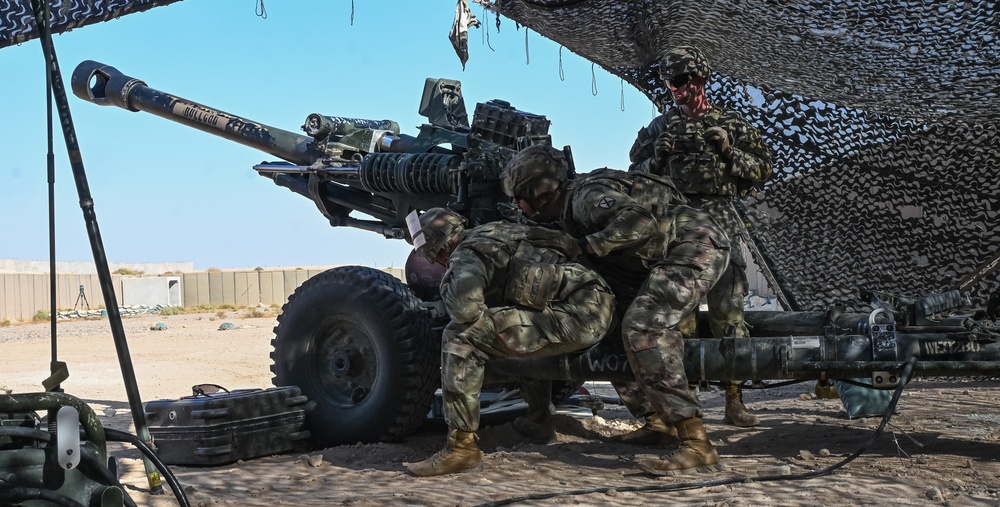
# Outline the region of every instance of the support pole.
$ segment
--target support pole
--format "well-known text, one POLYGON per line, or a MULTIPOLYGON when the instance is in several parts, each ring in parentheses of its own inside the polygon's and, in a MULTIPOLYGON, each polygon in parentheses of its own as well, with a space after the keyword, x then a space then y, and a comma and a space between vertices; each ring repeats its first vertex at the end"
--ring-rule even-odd
MULTIPOLYGON (((31 0, 48 73, 51 90, 55 100, 74 177, 104 299, 122 373, 129 405, 138 437, 145 442, 152 443, 150 437, 126 339, 98 224, 74 127, 66 94, 52 40, 49 22, 43 0, 31 0)), ((148 458, 143 458, 151 494, 163 494, 163 489, 159 472, 148 458)))

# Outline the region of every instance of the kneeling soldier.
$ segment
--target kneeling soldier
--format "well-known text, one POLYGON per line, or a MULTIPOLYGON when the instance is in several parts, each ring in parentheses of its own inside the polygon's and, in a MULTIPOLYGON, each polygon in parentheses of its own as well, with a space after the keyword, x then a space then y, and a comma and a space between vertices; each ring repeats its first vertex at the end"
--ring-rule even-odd
MULTIPOLYGON (((451 321, 444 330, 442 340, 442 386, 445 418, 449 428, 446 446, 428 459, 407 465, 407 470, 415 476, 431 476, 482 469, 483 455, 476 443, 480 416, 480 394, 487 360, 551 356, 585 349, 597 343, 609 329, 613 319, 615 300, 607 284, 597 273, 570 260, 559 250, 535 246, 525 237, 532 228, 526 225, 498 222, 466 230, 461 216, 441 208, 432 208, 419 217, 420 230, 411 234, 416 251, 430 262, 445 264, 448 268, 441 283, 441 295, 451 321)), ((531 381, 521 384, 522 395, 528 404, 528 415, 514 423, 520 432, 552 440, 555 434, 549 406, 552 381, 531 381)))

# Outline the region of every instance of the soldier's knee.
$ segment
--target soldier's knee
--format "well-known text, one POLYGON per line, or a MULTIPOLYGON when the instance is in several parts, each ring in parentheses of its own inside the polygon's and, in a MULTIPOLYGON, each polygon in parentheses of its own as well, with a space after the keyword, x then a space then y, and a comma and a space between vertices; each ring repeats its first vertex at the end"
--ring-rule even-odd
POLYGON ((445 328, 442 338, 444 343, 457 342, 469 344, 474 346, 492 340, 496 333, 493 321, 489 315, 485 315, 475 322, 461 324, 451 321, 445 328))

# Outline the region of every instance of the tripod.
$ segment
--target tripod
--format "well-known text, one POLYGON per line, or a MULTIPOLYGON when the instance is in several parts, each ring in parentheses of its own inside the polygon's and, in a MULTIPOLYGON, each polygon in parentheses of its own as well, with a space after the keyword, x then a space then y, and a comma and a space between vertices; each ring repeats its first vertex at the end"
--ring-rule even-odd
POLYGON ((89 303, 87 300, 84 290, 84 285, 79 285, 79 294, 73 309, 76 310, 81 304, 81 300, 86 309, 86 310, 90 310, 89 303))

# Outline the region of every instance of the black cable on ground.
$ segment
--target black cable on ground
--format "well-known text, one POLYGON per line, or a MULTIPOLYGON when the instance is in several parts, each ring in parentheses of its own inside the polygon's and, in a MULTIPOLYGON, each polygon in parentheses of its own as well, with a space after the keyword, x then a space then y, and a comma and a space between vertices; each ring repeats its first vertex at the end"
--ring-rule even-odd
POLYGON ((859 449, 838 463, 817 471, 775 476, 751 477, 736 477, 725 479, 651 486, 624 486, 586 489, 543 494, 528 495, 480 504, 475 507, 496 507, 534 500, 542 500, 559 497, 583 495, 597 493, 606 493, 610 491, 647 492, 668 492, 703 488, 745 482, 768 482, 786 480, 797 480, 808 479, 827 475, 851 462, 867 450, 870 445, 878 438, 894 413, 897 404, 904 388, 911 378, 917 358, 911 358, 905 365, 898 384, 893 394, 891 401, 883 413, 881 423, 867 442, 859 449))
POLYGON ((105 428, 105 435, 110 440, 130 443, 137 447, 156 467, 162 474, 167 483, 174 492, 176 498, 181 507, 191 507, 185 493, 176 478, 155 452, 148 444, 136 436, 129 433, 113 429, 105 428))

